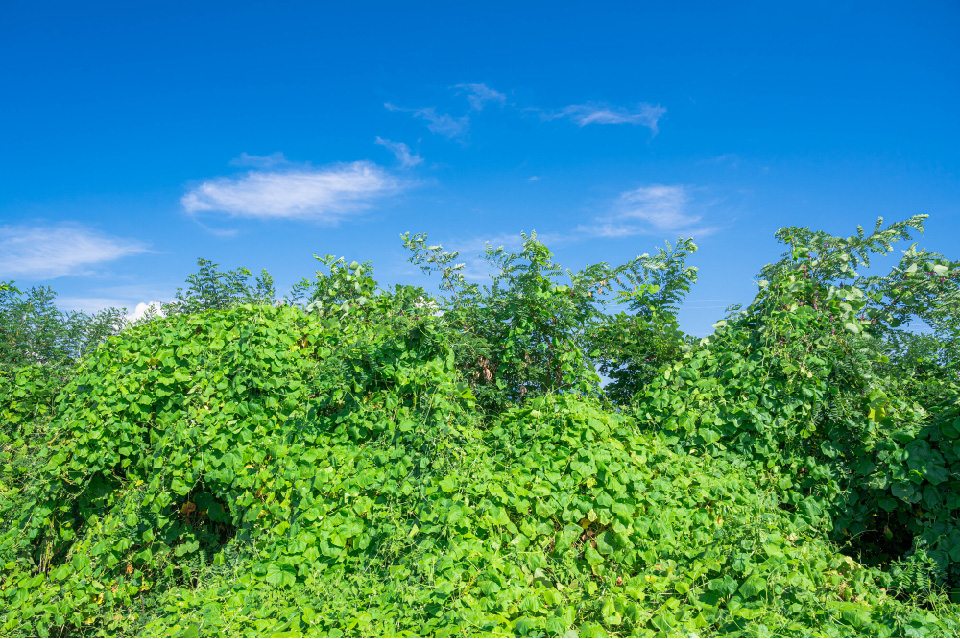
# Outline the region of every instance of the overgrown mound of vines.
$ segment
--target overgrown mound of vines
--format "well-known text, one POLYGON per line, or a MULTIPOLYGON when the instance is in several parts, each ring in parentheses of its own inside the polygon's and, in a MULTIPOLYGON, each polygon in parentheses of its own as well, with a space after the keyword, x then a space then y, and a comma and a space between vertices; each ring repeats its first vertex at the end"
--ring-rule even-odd
POLYGON ((464 405, 470 394, 452 378, 444 353, 430 343, 430 323, 405 318, 401 307, 383 315, 377 328, 359 316, 343 323, 285 308, 241 306, 227 311, 162 319, 112 339, 84 364, 60 394, 58 406, 37 447, 26 441, 21 464, 40 457, 46 463, 5 496, 5 517, 16 522, 1 541, 8 571, 5 586, 7 632, 80 634, 90 627, 111 630, 167 588, 194 583, 200 574, 239 567, 269 584, 289 587, 316 561, 350 563, 385 552, 401 531, 391 504, 418 498, 430 476, 446 473, 466 441, 464 405))
POLYGON ((709 339, 695 340, 680 332, 675 314, 697 271, 683 260, 697 248, 689 239, 618 266, 599 262, 576 273, 563 270, 532 234, 518 254, 488 247, 486 258, 500 272, 485 289, 466 281, 455 255, 419 236, 403 238, 414 263, 441 277, 439 301, 412 287, 378 290, 370 266, 325 255, 315 280, 303 279, 279 307, 267 272, 250 284, 247 269, 223 273, 206 260, 185 293, 137 325, 117 328, 122 313, 59 314, 48 289, 21 290, 0 284, 0 635, 357 635, 676 636, 960 635, 960 493, 960 264, 911 246, 889 276, 860 276, 855 270, 923 226, 921 216, 845 239, 794 227, 778 232, 791 251, 763 270, 757 299, 745 311, 732 313, 709 339), (600 308, 616 290, 629 311, 608 316, 600 308), (924 337, 897 327, 920 318, 934 331, 924 337), (598 369, 614 381, 601 389, 598 369))
MULTIPOLYGON (((832 281, 855 274, 851 266, 870 263, 846 250, 836 250, 837 238, 813 233, 795 239, 792 254, 769 270, 754 304, 719 325, 716 334, 672 364, 636 398, 640 418, 656 430, 676 436, 683 446, 703 450, 717 457, 760 462, 777 480, 770 485, 785 508, 801 513, 852 556, 887 568, 886 584, 906 598, 948 589, 955 600, 960 591, 960 384, 953 360, 938 365, 914 354, 908 362, 891 363, 891 357, 905 358, 887 339, 898 318, 890 310, 901 297, 917 301, 922 295, 932 299, 909 310, 936 319, 946 309, 944 289, 955 297, 960 264, 942 259, 922 259, 912 247, 888 277, 859 278, 855 286, 832 281), (868 304, 885 300, 884 288, 895 297, 894 303, 868 304)), ((870 242, 860 240, 864 252, 870 242)))
MULTIPOLYGON (((436 317, 417 318, 411 298, 383 295, 339 317, 320 317, 294 309, 250 306, 159 320, 112 338, 83 363, 53 404, 12 404, 30 419, 6 417, 4 437, 18 447, 6 473, 2 515, 13 523, 0 540, 5 567, 0 618, 4 634, 418 634, 741 634, 883 634, 913 629, 956 634, 960 626, 899 603, 879 591, 878 574, 837 553, 811 533, 808 518, 781 510, 773 493, 759 493, 756 467, 686 453, 660 434, 644 433, 630 417, 602 410, 596 401, 569 395, 543 397, 485 426, 474 416, 471 391, 452 371, 452 354, 438 338, 436 317)), ((27 370, 15 387, 29 388, 27 370)))

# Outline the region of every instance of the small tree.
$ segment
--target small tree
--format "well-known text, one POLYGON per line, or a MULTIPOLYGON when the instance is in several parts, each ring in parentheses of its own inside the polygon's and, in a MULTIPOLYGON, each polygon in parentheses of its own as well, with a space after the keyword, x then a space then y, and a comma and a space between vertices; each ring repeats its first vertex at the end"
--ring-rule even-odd
POLYGON ((462 274, 463 264, 454 262, 459 254, 444 251, 441 245, 427 246, 425 233, 410 237, 409 233, 403 236, 404 245, 413 252, 410 261, 421 266, 423 272, 441 274, 440 290, 448 294, 443 306, 444 320, 450 331, 458 367, 472 384, 480 404, 489 410, 498 411, 536 396, 559 391, 595 392, 600 382, 581 347, 590 321, 597 311, 589 289, 607 271, 601 264, 577 273, 567 272, 569 285, 556 282, 566 271, 552 260, 552 253, 533 235, 521 234, 523 241, 521 251, 514 253, 487 245, 483 258, 496 270, 491 285, 482 287, 466 282, 462 274))
POLYGON ((664 360, 676 355, 684 338, 676 323, 675 312, 696 276, 696 268, 684 266, 684 259, 697 248, 690 240, 680 240, 675 248, 669 245, 652 257, 646 254, 616 268, 603 261, 573 273, 553 261, 551 252, 533 235, 522 234, 522 249, 515 253, 487 245, 483 258, 494 268, 492 285, 481 287, 466 281, 463 275, 464 264, 455 262, 460 253, 444 251, 441 245, 427 246, 425 234, 412 236, 402 235, 405 246, 414 253, 410 260, 427 273, 441 274, 440 290, 448 294, 444 307, 445 321, 452 330, 459 365, 485 407, 495 410, 550 392, 599 393, 597 369, 613 378, 613 396, 618 400, 628 399, 664 360), (616 290, 620 292, 616 300, 628 303, 632 314, 610 317, 601 311, 616 290))
POLYGON ((252 272, 248 269, 243 267, 226 272, 219 271, 219 264, 202 258, 198 258, 199 271, 186 277, 186 282, 190 286, 185 290, 178 288, 175 301, 163 307, 164 312, 189 314, 214 309, 225 309, 235 305, 247 303, 256 305, 273 304, 276 296, 276 291, 273 277, 265 270, 251 282, 252 272))
POLYGON ((604 317, 594 327, 589 340, 591 353, 595 353, 599 372, 612 380, 604 389, 615 403, 627 404, 652 381, 664 364, 679 359, 683 347, 689 340, 678 325, 677 314, 683 299, 697 279, 697 268, 685 265, 686 258, 698 249, 691 239, 680 238, 674 247, 669 242, 654 255, 643 254, 618 269, 609 285, 620 289, 616 301, 628 303, 628 311, 604 317))
POLYGON ((24 292, 17 288, 13 282, 0 282, 0 368, 11 370, 33 364, 56 367, 66 366, 102 342, 105 338, 118 332, 125 326, 125 309, 108 308, 91 315, 80 312, 63 312, 55 305, 56 293, 48 286, 33 287, 24 292))

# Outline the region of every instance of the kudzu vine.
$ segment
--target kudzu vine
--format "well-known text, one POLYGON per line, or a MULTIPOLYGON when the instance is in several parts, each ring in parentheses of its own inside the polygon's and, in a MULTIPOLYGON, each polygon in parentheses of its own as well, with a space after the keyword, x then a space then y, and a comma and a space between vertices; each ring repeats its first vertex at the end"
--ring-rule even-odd
POLYGON ((960 635, 960 384, 957 371, 960 263, 910 245, 889 274, 875 275, 869 261, 923 230, 923 215, 844 238, 798 227, 780 230, 784 256, 760 270, 754 303, 731 311, 708 339, 683 334, 675 316, 697 277, 694 243, 685 239, 619 266, 601 262, 575 272, 562 268, 535 234, 524 235, 519 252, 488 246, 483 256, 493 271, 488 287, 468 282, 458 256, 418 235, 402 237, 414 263, 439 278, 436 298, 416 286, 377 287, 371 263, 317 255, 321 268, 278 303, 272 277, 243 269, 227 272, 205 260, 174 301, 133 326, 124 326, 121 313, 75 317, 56 311, 52 291, 0 285, 0 634, 13 635, 230 635, 405 636, 960 635), (921 320, 930 332, 910 331, 921 320))

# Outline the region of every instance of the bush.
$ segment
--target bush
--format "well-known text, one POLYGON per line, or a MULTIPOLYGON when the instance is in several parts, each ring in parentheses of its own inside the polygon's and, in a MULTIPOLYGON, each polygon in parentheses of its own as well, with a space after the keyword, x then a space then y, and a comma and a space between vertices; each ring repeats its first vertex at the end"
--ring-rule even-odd
MULTIPOLYGON (((673 312, 696 273, 682 263, 690 244, 614 268, 596 264, 562 282, 548 251, 531 235, 519 254, 487 250, 501 273, 488 290, 466 285, 448 253, 407 237, 415 259, 437 266, 450 299, 432 300, 416 287, 377 292, 370 267, 326 256, 315 280, 303 280, 285 305, 256 305, 242 301, 273 280, 250 285, 239 270, 222 305, 152 318, 66 360, 18 361, 0 372, 3 460, 0 475, 0 626, 4 635, 570 635, 958 635, 960 618, 945 592, 958 586, 957 476, 960 469, 960 405, 953 380, 926 386, 922 406, 894 371, 953 356, 924 346, 899 357, 897 326, 913 315, 946 321, 957 264, 912 250, 889 278, 832 281, 849 275, 850 256, 906 236, 908 223, 846 239, 787 229, 792 251, 767 269, 756 302, 700 343, 678 333, 673 312), (599 310, 617 279, 632 314, 609 317, 599 310), (619 372, 609 398, 597 385, 593 365, 619 372)), ((206 275, 190 281, 198 292, 220 273, 210 264, 206 275)), ((202 306, 221 295, 182 295, 202 306)))

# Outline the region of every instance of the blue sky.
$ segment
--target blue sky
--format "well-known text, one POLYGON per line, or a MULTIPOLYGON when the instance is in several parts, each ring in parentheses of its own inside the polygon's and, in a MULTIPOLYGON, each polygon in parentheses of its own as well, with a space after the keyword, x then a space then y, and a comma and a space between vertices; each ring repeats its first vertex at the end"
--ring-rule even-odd
POLYGON ((314 269, 313 252, 373 261, 378 281, 434 285, 407 262, 398 235, 409 230, 472 258, 486 241, 514 244, 520 232, 536 230, 563 264, 576 269, 594 261, 622 262, 680 236, 693 236, 701 249, 691 261, 702 274, 680 316, 685 330, 706 335, 727 305, 751 300, 757 271, 780 254, 772 235, 780 226, 810 226, 845 235, 881 216, 892 222, 920 212, 931 214, 921 246, 960 258, 960 4, 955 2, 661 3, 283 3, 212 2, 64 3, 4 1, 0 12, 0 251, 0 279, 53 286, 65 308, 89 310, 171 298, 201 256, 231 267, 268 268, 282 290, 314 269))

